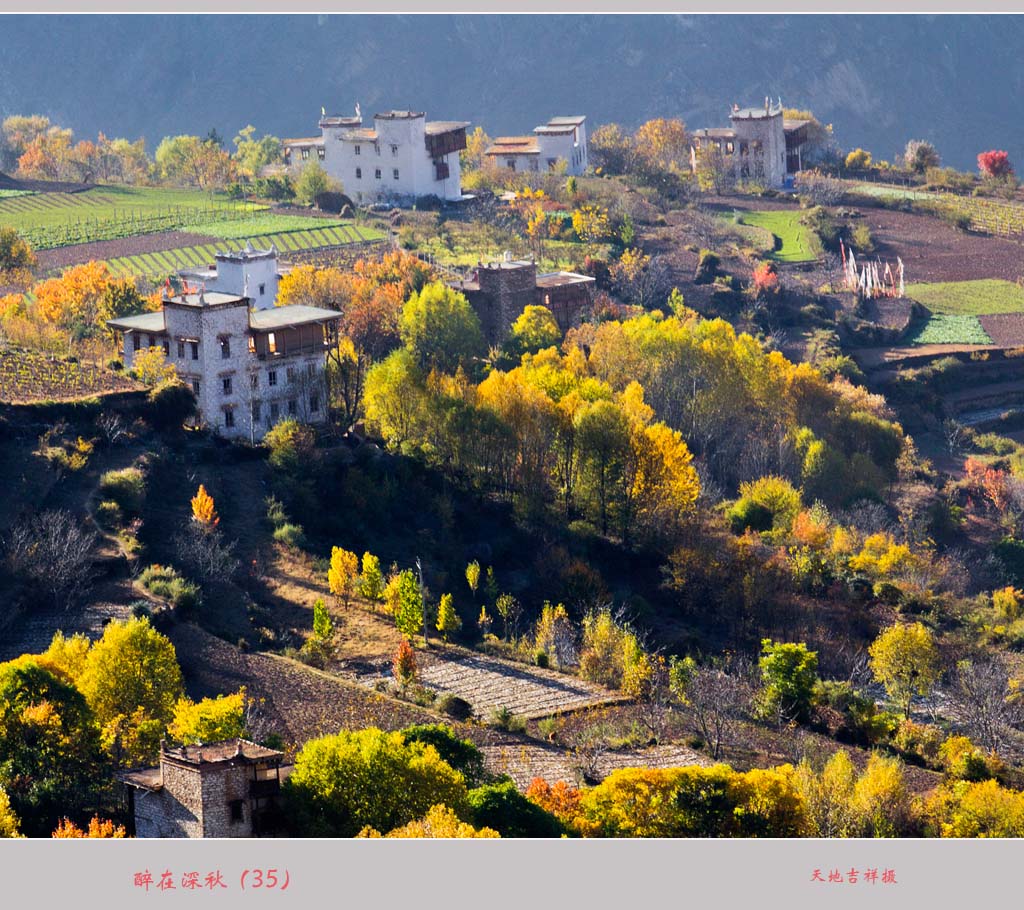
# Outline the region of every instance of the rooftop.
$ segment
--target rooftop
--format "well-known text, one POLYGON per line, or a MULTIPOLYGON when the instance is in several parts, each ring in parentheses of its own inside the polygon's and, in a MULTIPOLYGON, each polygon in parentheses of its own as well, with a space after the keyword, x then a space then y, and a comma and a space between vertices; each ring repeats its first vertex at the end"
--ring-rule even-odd
POLYGON ((574 284, 589 283, 595 283, 594 277, 566 271, 558 271, 556 272, 537 274, 537 286, 545 288, 560 287, 574 284))
POLYGON ((561 116, 550 118, 547 124, 550 127, 570 125, 568 126, 575 126, 583 123, 586 118, 582 115, 574 116, 561 116))
POLYGON ((106 325, 121 331, 138 331, 152 333, 159 333, 165 331, 165 323, 163 311, 159 312, 150 312, 116 319, 108 320, 106 325))
POLYGON ((303 305, 291 305, 250 312, 250 328, 257 331, 272 331, 306 324, 322 322, 340 319, 342 315, 339 311, 303 305))
POLYGON ((485 154, 490 155, 513 154, 539 154, 540 150, 537 140, 534 136, 518 136, 514 137, 499 137, 493 140, 493 144, 486 149, 485 154))
POLYGON ((696 130, 691 134, 696 137, 703 138, 730 139, 735 138, 735 130, 728 128, 705 128, 696 130))
POLYGON ((324 116, 320 118, 319 125, 321 128, 326 127, 348 126, 357 127, 361 125, 362 121, 361 117, 356 117, 334 115, 330 116, 324 116))
POLYGON ((416 112, 408 110, 392 110, 374 114, 374 119, 388 120, 415 119, 425 118, 425 112, 416 112))
POLYGON ((378 137, 376 130, 368 128, 349 129, 338 136, 341 141, 376 141, 378 137))
POLYGON ((283 757, 283 752, 271 749, 241 738, 235 738, 211 744, 200 744, 182 746, 175 748, 161 747, 161 760, 165 758, 190 764, 197 764, 228 762, 240 759, 255 761, 283 757))
POLYGON ((812 121, 808 119, 796 119, 784 118, 783 122, 784 130, 787 131, 795 131, 811 123, 812 121))
POLYGON ((781 103, 774 103, 767 99, 765 105, 758 107, 739 108, 735 105, 730 114, 730 119, 734 120, 757 119, 766 119, 781 115, 783 111, 781 103))
POLYGON ((457 121, 432 121, 426 123, 425 128, 426 135, 436 135, 467 128, 470 124, 469 122, 457 121))
POLYGON ((230 250, 220 251, 215 254, 215 259, 234 262, 242 262, 273 258, 277 258, 277 252, 276 247, 272 244, 270 248, 264 250, 256 249, 252 246, 251 241, 247 241, 246 247, 239 250, 230 250))
POLYGON ((281 141, 284 146, 314 146, 323 144, 323 136, 318 137, 312 137, 285 139, 281 141))

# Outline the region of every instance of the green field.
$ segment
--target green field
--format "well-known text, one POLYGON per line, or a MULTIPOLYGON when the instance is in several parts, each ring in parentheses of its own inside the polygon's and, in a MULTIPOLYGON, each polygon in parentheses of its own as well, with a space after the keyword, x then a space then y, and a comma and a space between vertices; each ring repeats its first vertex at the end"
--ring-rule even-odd
POLYGON ((913 345, 972 344, 992 344, 992 340, 982 327, 976 315, 959 315, 937 314, 931 316, 912 333, 906 341, 913 345))
POLYGON ((970 316, 1024 312, 1024 288, 1010 281, 990 279, 972 281, 910 284, 906 286, 906 296, 925 305, 934 314, 970 316))
POLYGON ((280 233, 344 226, 351 222, 338 219, 316 219, 299 215, 286 215, 261 214, 238 221, 200 223, 190 227, 190 232, 226 240, 244 239, 280 233))
MULTIPOLYGON (((108 262, 111 272, 120 275, 133 275, 159 281, 177 270, 204 267, 213 263, 216 252, 237 247, 238 243, 216 243, 160 251, 117 258, 108 262)), ((354 225, 350 222, 325 221, 326 227, 302 230, 294 230, 259 235, 250 233, 243 238, 258 241, 253 245, 264 248, 273 243, 286 259, 289 253, 383 239, 383 235, 379 230, 354 225)), ((308 224, 309 220, 296 216, 297 220, 304 221, 308 224)))
POLYGON ((804 262, 813 261, 817 258, 812 249, 810 230, 800 223, 800 213, 791 211, 753 211, 739 213, 739 223, 767 230, 777 238, 776 248, 770 257, 781 262, 804 262))
POLYGON ((5 199, 33 195, 33 191, 22 190, 4 189, 0 188, 0 200, 5 199))
POLYGON ((856 193, 875 197, 890 198, 901 198, 918 200, 923 199, 934 199, 936 194, 924 191, 907 189, 898 185, 886 184, 859 183, 852 186, 851 190, 856 193))

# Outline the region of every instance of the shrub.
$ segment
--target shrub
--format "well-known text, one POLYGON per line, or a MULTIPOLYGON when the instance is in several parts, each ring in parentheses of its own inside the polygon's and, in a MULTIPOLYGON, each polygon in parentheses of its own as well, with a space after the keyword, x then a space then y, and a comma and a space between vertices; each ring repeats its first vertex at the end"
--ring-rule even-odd
POLYGON ((867 224, 858 224, 852 229, 851 236, 851 242, 854 248, 859 252, 863 254, 871 254, 875 249, 875 244, 873 236, 867 224))
POLYGON ((901 752, 907 759, 929 767, 938 767, 940 758, 940 752, 943 742, 943 732, 933 725, 920 724, 904 719, 900 723, 892 739, 892 746, 901 752))
POLYGON ((861 148, 857 148, 846 155, 845 162, 845 167, 850 170, 865 170, 871 167, 872 163, 872 158, 871 153, 861 148))
POLYGON ((800 494, 789 481, 782 477, 770 475, 740 485, 741 498, 750 500, 766 508, 772 513, 772 529, 788 532, 800 510, 800 494))
POLYGON ((290 522, 286 522, 275 529, 273 533, 273 539, 277 542, 281 543, 290 548, 295 549, 302 549, 306 544, 306 540, 303 528, 296 524, 290 522))
POLYGON ((983 751, 966 736, 949 736, 939 748, 939 760, 947 776, 954 779, 975 782, 980 782, 995 777, 983 751))
POLYGON ((525 719, 515 714, 505 706, 501 706, 492 711, 489 721, 491 725, 503 730, 510 732, 524 733, 526 729, 526 724, 525 719))
POLYGON ((563 832, 563 826, 555 816, 521 794, 510 779, 497 783, 485 785, 469 791, 468 800, 474 826, 491 828, 498 831, 502 837, 560 837, 563 832))
POLYGON ((113 470, 105 473, 100 477, 99 489, 106 499, 115 504, 124 514, 137 515, 141 512, 145 497, 145 476, 139 468, 126 468, 121 470, 113 470))
POLYGON ((726 511, 726 518, 734 534, 741 535, 749 529, 759 532, 771 531, 773 524, 773 514, 767 507, 746 497, 741 497, 726 511))
POLYGON ((799 721, 806 720, 811 706, 817 678, 817 652, 809 651, 804 643, 776 643, 764 638, 759 664, 763 685, 759 706, 762 716, 799 721))
POLYGON ((179 429, 185 421, 198 413, 196 399, 191 387, 177 379, 168 379, 156 385, 150 392, 147 399, 147 415, 149 423, 158 429, 179 429))
POLYGON ((266 515, 272 526, 276 529, 287 523, 287 516, 282 502, 272 495, 266 498, 265 503, 267 507, 266 515))
POLYGON ((415 652, 407 638, 403 638, 400 643, 393 658, 392 666, 394 677, 403 687, 408 685, 414 681, 417 673, 415 652))
POLYGON ((1014 171, 1006 151, 998 150, 991 150, 978 154, 977 161, 979 170, 985 178, 1004 178, 1013 175, 1014 171))
POLYGON ((535 665, 541 668, 549 668, 550 662, 547 652, 541 649, 542 650, 537 650, 534 656, 534 661, 535 665))
POLYGON ((124 519, 123 513, 120 507, 116 502, 110 500, 106 500, 99 503, 96 509, 96 520, 103 527, 109 529, 115 529, 119 528, 123 525, 124 519))
POLYGON ((442 724, 422 724, 406 727, 400 731, 408 742, 418 742, 433 746, 444 761, 465 776, 468 785, 472 786, 483 781, 485 774, 483 755, 474 743, 469 740, 459 738, 450 727, 442 724))
POLYGON ((717 273, 720 261, 717 254, 707 249, 702 249, 699 255, 699 259, 694 278, 694 282, 698 284, 707 284, 712 283, 717 273))
POLYGON ((198 586, 186 580, 172 567, 154 564, 143 570, 139 577, 139 583, 153 595, 168 600, 179 610, 186 612, 198 606, 201 601, 200 590, 198 586))
POLYGON ((464 721, 469 719, 473 714, 473 706, 466 700, 452 693, 442 693, 437 700, 435 706, 440 712, 456 720, 464 721))

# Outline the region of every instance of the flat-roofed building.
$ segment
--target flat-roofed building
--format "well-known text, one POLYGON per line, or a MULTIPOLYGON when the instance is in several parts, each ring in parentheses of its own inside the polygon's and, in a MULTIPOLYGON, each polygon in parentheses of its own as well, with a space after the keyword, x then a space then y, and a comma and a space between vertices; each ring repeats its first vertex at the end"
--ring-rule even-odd
POLYGON ((519 172, 547 172, 555 169, 560 161, 564 161, 568 175, 582 175, 588 167, 587 143, 585 115, 553 117, 547 124, 533 128, 533 135, 505 137, 496 138, 484 153, 500 167, 519 172))

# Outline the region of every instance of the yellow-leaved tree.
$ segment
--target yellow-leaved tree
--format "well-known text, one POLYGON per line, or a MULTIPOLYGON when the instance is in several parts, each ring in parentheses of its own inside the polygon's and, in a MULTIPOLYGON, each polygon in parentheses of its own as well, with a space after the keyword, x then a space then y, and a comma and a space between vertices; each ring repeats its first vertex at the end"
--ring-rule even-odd
POLYGON ((245 736, 245 708, 246 702, 245 687, 236 692, 214 698, 205 698, 196 703, 186 697, 179 700, 174 709, 174 715, 167 732, 172 739, 183 744, 217 742, 245 736))
MULTIPOLYGON (((423 818, 394 829, 384 836, 391 838, 500 838, 500 833, 488 827, 477 828, 459 819, 454 810, 442 804, 438 804, 431 807, 423 818)), ((362 838, 378 838, 382 835, 374 828, 366 827, 356 836, 362 838)))
POLYGON ((359 566, 359 559, 355 553, 339 547, 333 547, 330 566, 328 573, 328 580, 330 592, 343 602, 346 607, 350 604, 351 598, 358 580, 359 566))
POLYGON ((200 484, 197 493, 191 500, 192 515, 194 521, 205 528, 211 529, 217 526, 220 520, 215 508, 214 499, 207 491, 204 485, 200 484))
POLYGON ((895 624, 883 630, 869 647, 870 667, 876 679, 884 685, 889 695, 903 708, 905 717, 909 719, 913 697, 917 695, 924 697, 930 693, 941 672, 938 649, 932 634, 921 622, 908 625, 895 624))

